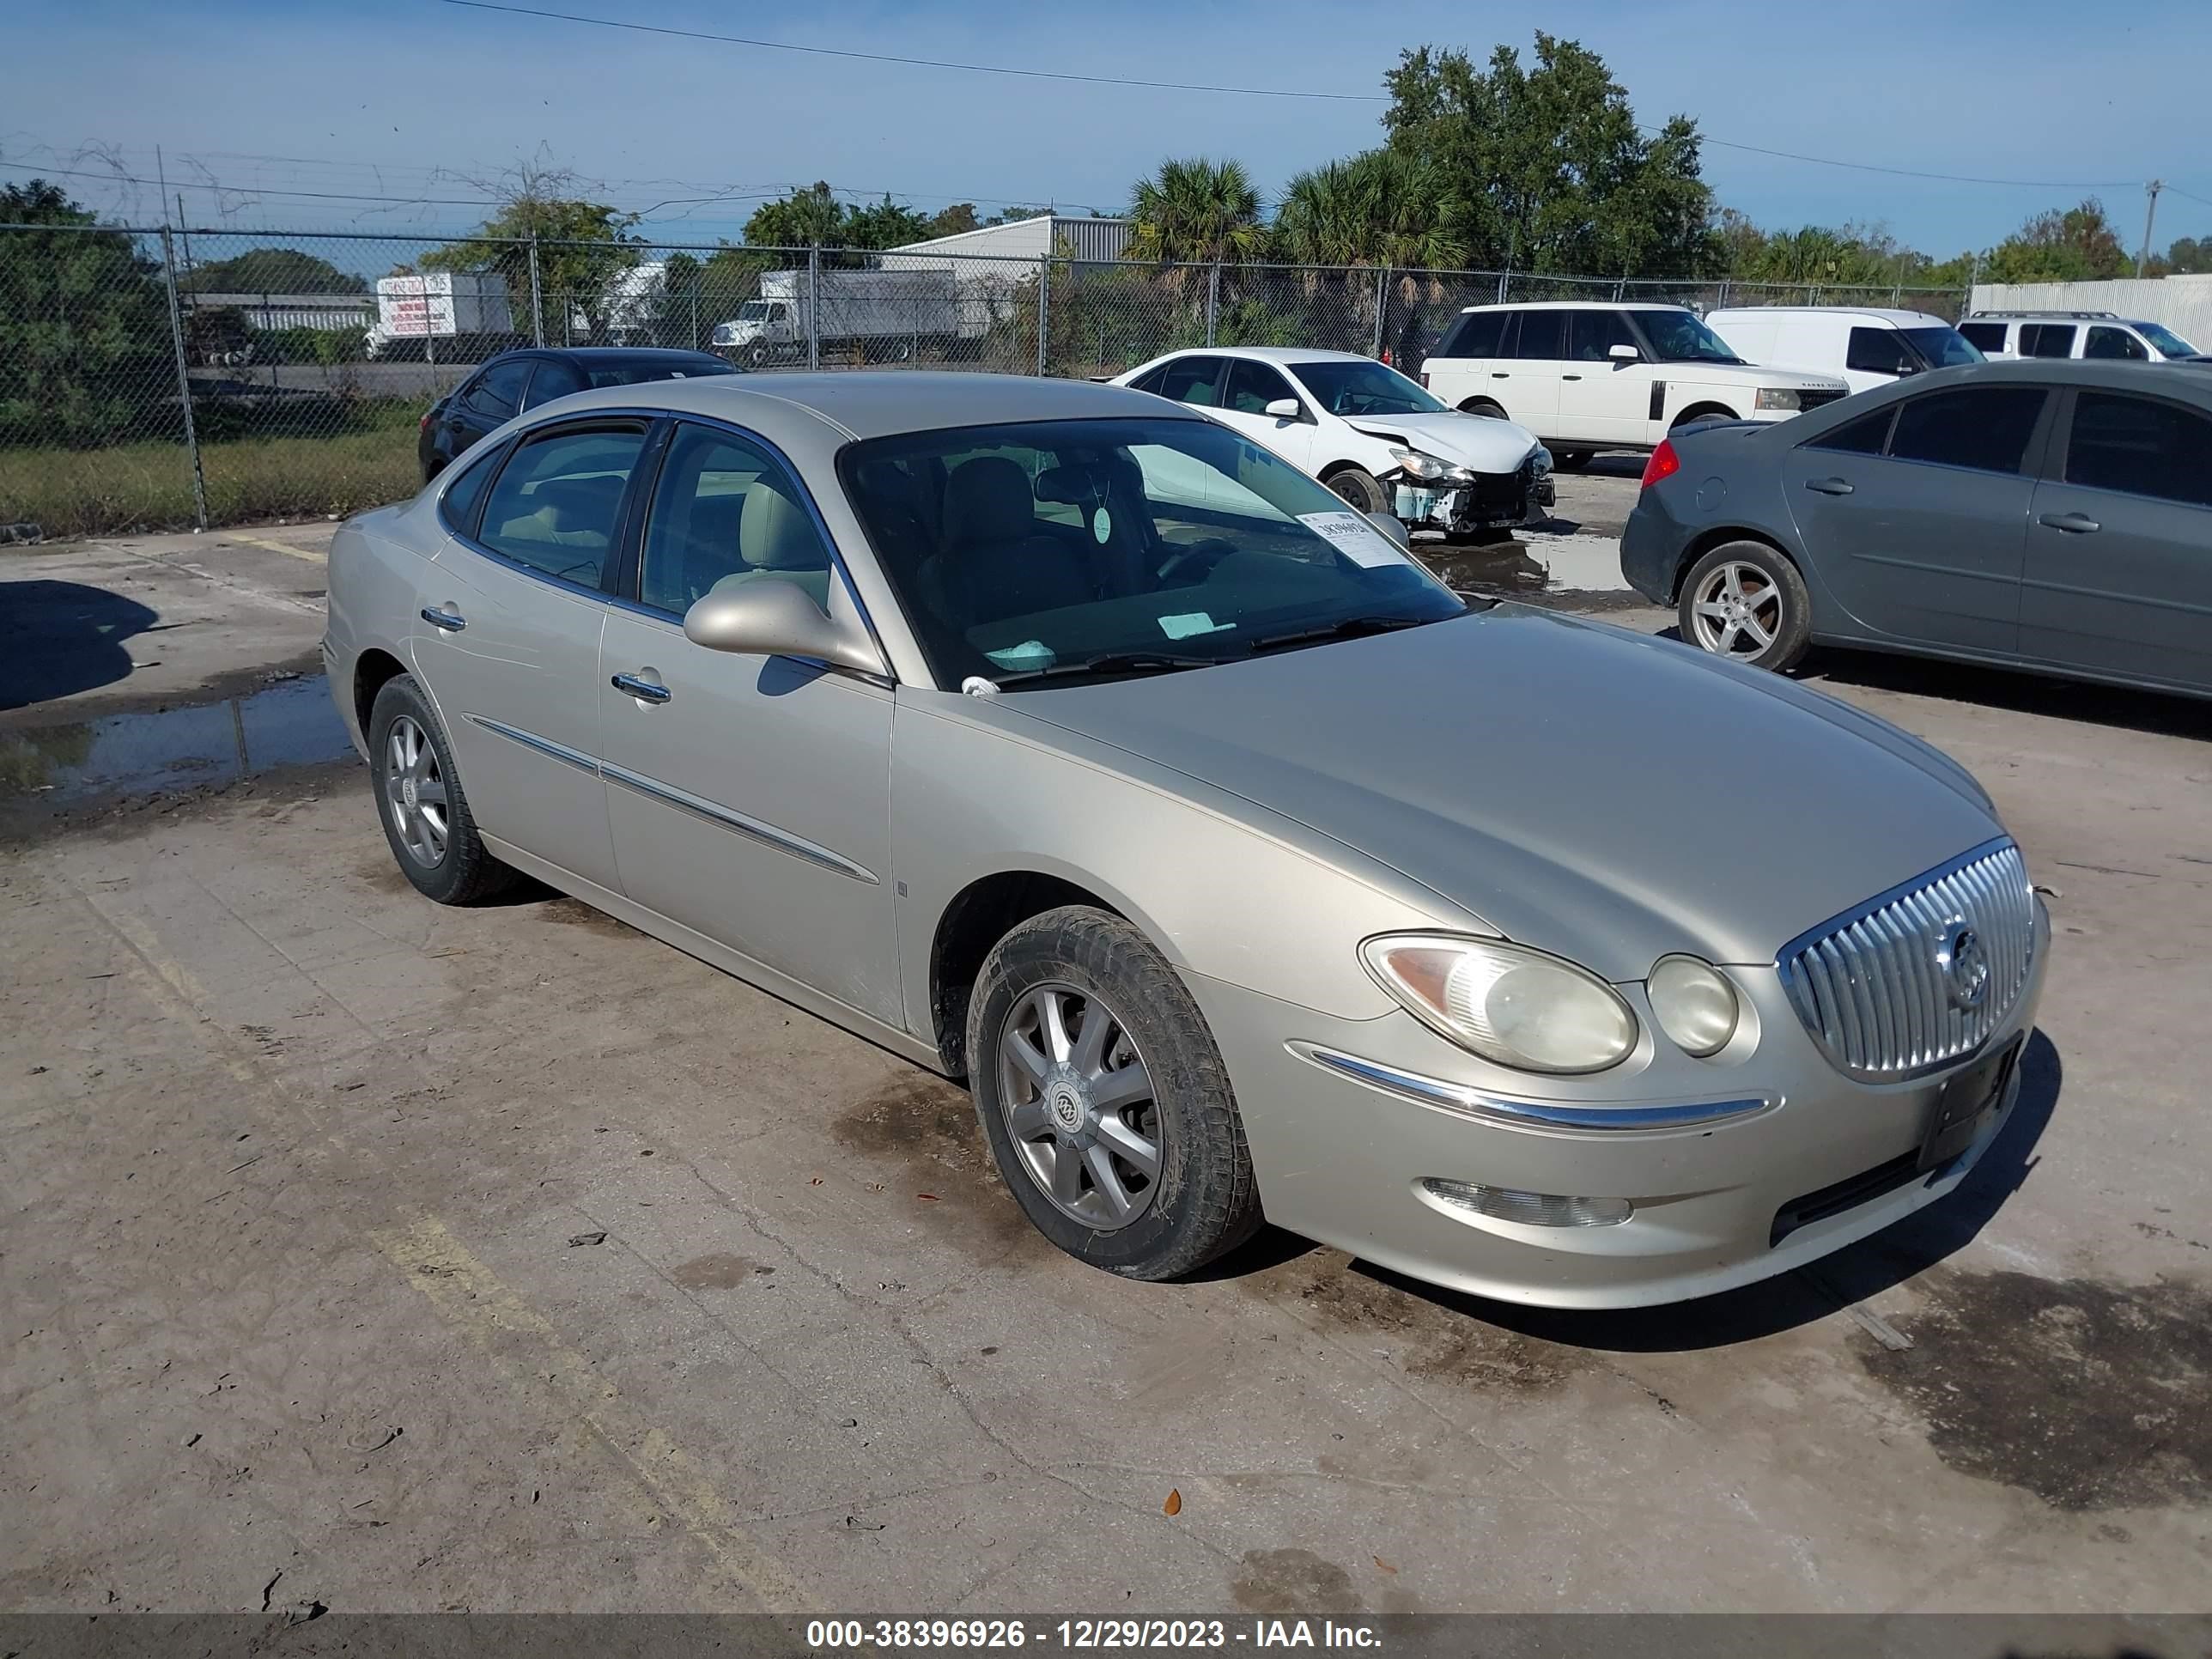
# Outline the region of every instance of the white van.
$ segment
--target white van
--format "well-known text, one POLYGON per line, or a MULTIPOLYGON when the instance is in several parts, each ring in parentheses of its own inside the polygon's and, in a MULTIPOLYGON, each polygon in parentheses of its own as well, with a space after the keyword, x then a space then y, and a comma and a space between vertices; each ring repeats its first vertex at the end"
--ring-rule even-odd
POLYGON ((1789 368, 1813 370, 1840 376, 1853 392, 1876 388, 1922 371, 1983 361, 1983 354, 1948 322, 1935 315, 1905 310, 1846 307, 1765 307, 1717 309, 1706 314, 1705 324, 1750 362, 1789 368))
POLYGON ((1422 366, 1421 382, 1449 407, 1472 413, 1503 416, 1536 433, 1566 470, 1579 467, 1597 450, 1651 450, 1677 426, 1712 419, 1774 422, 1843 398, 1849 389, 1838 375, 1757 367, 1746 362, 1686 307, 1653 303, 1535 302, 1467 307, 1422 366))
POLYGON ((2206 363, 2212 358, 2172 331, 2156 322, 2121 318, 2107 311, 1976 311, 1960 325, 1960 331, 1989 358, 2045 358, 2206 363))

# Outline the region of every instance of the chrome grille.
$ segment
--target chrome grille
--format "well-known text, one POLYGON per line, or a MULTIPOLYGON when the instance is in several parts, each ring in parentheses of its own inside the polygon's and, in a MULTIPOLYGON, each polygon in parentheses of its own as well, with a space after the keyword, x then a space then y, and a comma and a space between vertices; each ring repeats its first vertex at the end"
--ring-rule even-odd
POLYGON ((2009 1017, 2029 978, 2034 943, 2034 897, 2020 849, 2008 840, 1991 842, 1812 929, 1784 948, 1777 963, 1793 1006, 1835 1066, 1858 1080, 1884 1082, 1910 1079, 1973 1052, 2009 1017), (1976 955, 1987 969, 1978 997, 1970 997, 1976 955))

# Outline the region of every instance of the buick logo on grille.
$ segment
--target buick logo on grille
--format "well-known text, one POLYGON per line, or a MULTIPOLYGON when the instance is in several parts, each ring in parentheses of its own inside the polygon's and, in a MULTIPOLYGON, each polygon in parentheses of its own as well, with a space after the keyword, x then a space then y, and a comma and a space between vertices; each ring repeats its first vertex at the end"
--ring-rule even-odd
POLYGON ((1934 957, 1951 1002, 1961 1010, 1978 1007, 1986 997, 1991 972, 1985 949, 1976 930, 1961 921, 1948 925, 1936 938, 1934 957))

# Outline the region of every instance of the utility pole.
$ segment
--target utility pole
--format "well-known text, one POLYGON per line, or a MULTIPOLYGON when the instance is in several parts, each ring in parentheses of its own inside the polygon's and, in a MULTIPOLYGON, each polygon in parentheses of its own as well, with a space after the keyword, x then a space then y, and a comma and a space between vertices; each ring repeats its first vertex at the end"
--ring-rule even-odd
POLYGON ((2136 264, 2136 275, 2139 279, 2144 276, 2150 252, 2157 198, 2164 186, 2162 180, 2154 179, 2145 185, 2148 204, 2142 242, 2136 264))

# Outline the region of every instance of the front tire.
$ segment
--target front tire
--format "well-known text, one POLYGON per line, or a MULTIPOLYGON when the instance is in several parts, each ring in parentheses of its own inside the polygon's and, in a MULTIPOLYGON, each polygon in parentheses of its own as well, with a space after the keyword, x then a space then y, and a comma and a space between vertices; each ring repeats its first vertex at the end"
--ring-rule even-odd
POLYGON ((1741 540, 1716 548, 1698 560, 1683 582, 1677 608, 1681 638, 1711 654, 1776 672, 1788 669, 1802 658, 1810 640, 1810 597, 1796 566, 1774 548, 1759 542, 1741 540))
POLYGON ((1334 470, 1322 479, 1323 483, 1358 512, 1379 514, 1389 511, 1389 505, 1386 491, 1379 480, 1364 470, 1355 465, 1345 465, 1334 470))
POLYGON ((1554 471, 1577 472, 1587 467, 1594 457, 1595 451, 1586 448, 1566 448, 1553 451, 1554 471))
POLYGON ((453 761, 449 738, 431 703, 412 677, 402 673, 380 688, 372 708, 368 736, 372 777, 379 815, 395 861, 415 889, 438 903, 459 906, 480 902, 514 885, 520 873, 494 856, 483 845, 453 761))
POLYGON ((1025 921, 1000 940, 986 959, 969 1007, 966 1049, 976 1112, 1000 1173, 1028 1218, 1056 1246, 1078 1259, 1125 1277, 1153 1281, 1188 1274, 1249 1238, 1263 1218, 1252 1167, 1225 1066, 1191 995, 1164 958, 1126 921, 1087 906, 1067 906, 1025 921))

